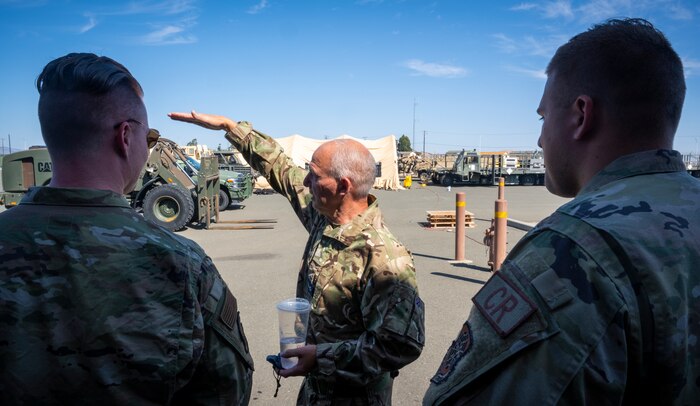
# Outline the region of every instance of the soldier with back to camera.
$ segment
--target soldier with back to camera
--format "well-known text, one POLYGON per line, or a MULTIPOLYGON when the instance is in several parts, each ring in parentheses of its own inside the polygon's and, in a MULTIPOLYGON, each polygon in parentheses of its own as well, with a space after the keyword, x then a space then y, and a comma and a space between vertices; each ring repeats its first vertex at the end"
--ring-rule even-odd
POLYGON ((53 164, 53 178, 48 186, 32 188, 18 206, 0 214, 0 338, 0 404, 84 404, 88 405, 247 404, 250 396, 253 366, 237 310, 236 301, 209 257, 197 244, 147 221, 131 207, 122 195, 132 190, 159 133, 149 128, 141 86, 126 68, 108 57, 74 52, 48 63, 38 78, 40 127, 53 164))
POLYGON ((559 196, 576 197, 530 231, 512 250, 500 269, 474 297, 471 314, 445 356, 424 399, 424 405, 451 404, 696 404, 700 393, 700 182, 687 173, 679 152, 672 150, 686 91, 682 62, 663 34, 643 19, 610 20, 576 36, 559 48, 546 69, 548 77, 538 112, 543 121, 539 143, 545 155, 547 190, 559 196))

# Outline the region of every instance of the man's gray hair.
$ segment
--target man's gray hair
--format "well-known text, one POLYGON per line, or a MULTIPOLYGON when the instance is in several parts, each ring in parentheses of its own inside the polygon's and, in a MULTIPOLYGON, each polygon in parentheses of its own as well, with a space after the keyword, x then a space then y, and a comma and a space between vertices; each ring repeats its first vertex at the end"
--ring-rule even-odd
POLYGON ((332 156, 331 166, 329 171, 329 175, 339 179, 343 177, 349 178, 353 185, 354 189, 353 198, 362 198, 366 197, 374 184, 376 171, 375 166, 375 160, 369 151, 360 143, 356 141, 348 139, 337 140, 329 141, 335 143, 336 148, 332 156))

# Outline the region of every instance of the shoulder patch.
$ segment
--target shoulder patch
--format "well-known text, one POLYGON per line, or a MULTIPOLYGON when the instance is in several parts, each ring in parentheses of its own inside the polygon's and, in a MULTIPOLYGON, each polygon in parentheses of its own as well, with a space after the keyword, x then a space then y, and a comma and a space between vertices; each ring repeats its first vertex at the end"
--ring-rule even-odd
POLYGON ((224 302, 220 316, 221 321, 230 329, 233 329, 236 323, 237 313, 238 315, 237 306, 237 302, 235 298, 229 289, 226 289, 226 293, 225 295, 224 302))
POLYGON ((447 379, 460 359, 466 355, 471 347, 472 343, 472 337, 471 330, 468 320, 463 326, 458 335, 448 350, 436 374, 431 379, 431 383, 440 384, 447 380, 447 379))
POLYGON ((508 336, 512 331, 526 320, 535 311, 536 307, 525 294, 504 276, 500 272, 496 272, 472 299, 473 302, 481 313, 502 338, 508 336))

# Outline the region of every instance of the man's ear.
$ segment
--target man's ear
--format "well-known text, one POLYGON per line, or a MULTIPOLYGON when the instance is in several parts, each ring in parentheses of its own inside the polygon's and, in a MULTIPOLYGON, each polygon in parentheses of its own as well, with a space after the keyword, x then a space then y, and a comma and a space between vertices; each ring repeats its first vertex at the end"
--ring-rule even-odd
POLYGON ((573 135, 575 140, 582 140, 588 137, 592 132, 597 118, 594 113, 594 103, 592 98, 587 95, 579 95, 572 105, 573 113, 572 119, 574 120, 575 129, 573 135))
POLYGON ((345 177, 341 177, 339 180, 338 185, 338 193, 341 194, 349 194, 352 188, 352 183, 349 178, 345 177))
POLYGON ((133 132, 131 127, 128 122, 123 122, 114 130, 113 137, 113 142, 115 150, 118 155, 122 157, 127 157, 130 144, 133 140, 132 138, 133 132))

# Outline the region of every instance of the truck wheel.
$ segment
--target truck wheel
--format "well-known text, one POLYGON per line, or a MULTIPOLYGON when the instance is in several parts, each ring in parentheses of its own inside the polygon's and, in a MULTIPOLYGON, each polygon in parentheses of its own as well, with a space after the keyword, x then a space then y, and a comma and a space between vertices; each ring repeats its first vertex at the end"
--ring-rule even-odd
POLYGON ((535 183, 535 177, 532 175, 523 175, 520 179, 520 185, 527 186, 533 186, 535 183))
POLYGON ((226 192, 222 189, 220 189, 219 192, 219 210, 222 211, 227 209, 231 203, 231 201, 226 192))
POLYGON ((444 186, 449 186, 453 185, 454 181, 452 177, 448 173, 441 178, 441 184, 444 186))
POLYGON ((422 184, 423 183, 427 183, 427 182, 430 177, 428 173, 426 172, 420 172, 419 174, 419 178, 422 184))
POLYGON ((158 186, 148 191, 144 199, 143 208, 144 218, 171 231, 176 231, 182 229, 189 223, 193 216, 194 212, 194 202, 189 192, 184 188, 178 185, 172 184, 168 184, 158 186))

